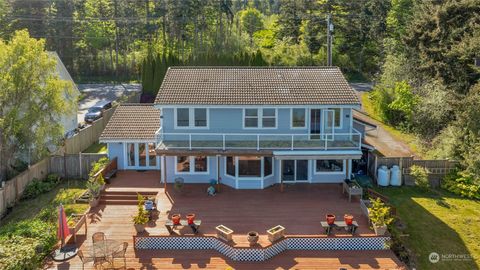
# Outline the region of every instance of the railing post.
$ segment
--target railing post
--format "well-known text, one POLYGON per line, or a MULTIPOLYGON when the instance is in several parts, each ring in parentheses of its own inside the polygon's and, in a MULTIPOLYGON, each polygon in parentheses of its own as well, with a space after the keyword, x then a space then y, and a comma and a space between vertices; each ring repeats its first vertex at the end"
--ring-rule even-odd
POLYGON ((192 137, 190 133, 189 135, 189 150, 193 149, 192 148, 192 137))
POLYGON ((291 150, 294 150, 294 134, 292 134, 291 137, 291 150))
POLYGON ((321 137, 323 137, 325 142, 324 149, 325 150, 327 150, 328 146, 327 147, 328 143, 328 139, 325 134, 322 134, 321 137))
POLYGON ((258 133, 257 135, 257 150, 258 152, 260 148, 259 145, 259 139, 260 135, 258 133))
POLYGON ((223 140, 223 150, 225 150, 225 143, 226 145, 225 140, 225 134, 222 134, 223 140))

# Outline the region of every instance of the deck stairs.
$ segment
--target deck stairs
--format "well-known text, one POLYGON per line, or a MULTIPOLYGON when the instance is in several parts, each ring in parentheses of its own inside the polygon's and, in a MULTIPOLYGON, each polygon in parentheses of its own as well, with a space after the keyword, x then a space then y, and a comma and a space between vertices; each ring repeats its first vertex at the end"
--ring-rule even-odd
POLYGON ((159 192, 163 192, 162 189, 148 188, 107 188, 101 192, 100 199, 100 204, 109 205, 137 205, 138 201, 137 200, 137 195, 140 194, 145 197, 156 197, 159 192))

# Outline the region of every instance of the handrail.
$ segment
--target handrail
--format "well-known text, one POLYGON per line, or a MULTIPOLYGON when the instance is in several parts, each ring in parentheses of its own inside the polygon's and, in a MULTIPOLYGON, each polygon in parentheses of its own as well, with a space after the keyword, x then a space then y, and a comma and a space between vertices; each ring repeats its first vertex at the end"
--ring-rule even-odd
POLYGON ((317 134, 303 133, 286 134, 264 133, 210 133, 206 132, 190 133, 164 133, 159 129, 160 133, 156 133, 157 142, 160 144, 165 142, 166 147, 170 148, 187 149, 191 150, 195 148, 198 149, 255 149, 258 151, 262 149, 287 149, 291 150, 300 149, 361 149, 361 133, 357 131, 346 133, 321 133, 317 134), (177 143, 177 145, 172 145, 168 146, 168 141, 171 144, 177 143), (172 139, 165 139, 169 136, 175 137, 172 139), (198 146, 198 142, 204 143, 204 145, 198 146), (228 137, 237 137, 235 140, 228 137), (281 139, 278 137, 286 137, 281 139), (349 146, 348 142, 352 143, 349 146))

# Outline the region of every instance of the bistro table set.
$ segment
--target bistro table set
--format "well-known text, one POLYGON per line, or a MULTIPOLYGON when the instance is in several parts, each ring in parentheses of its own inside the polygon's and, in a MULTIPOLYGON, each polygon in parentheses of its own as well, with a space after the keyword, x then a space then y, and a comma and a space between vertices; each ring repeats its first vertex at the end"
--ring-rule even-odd
POLYGON ((98 232, 92 235, 92 239, 93 243, 92 248, 89 252, 89 257, 84 257, 83 253, 79 251, 79 256, 82 261, 84 267, 84 265, 89 262, 92 262, 96 270, 99 266, 101 270, 102 269, 112 269, 116 267, 114 263, 116 259, 123 259, 123 268, 127 269, 126 268, 126 259, 125 255, 128 244, 127 242, 120 242, 116 240, 107 239, 104 233, 98 232), (103 266, 107 263, 107 267, 103 266))

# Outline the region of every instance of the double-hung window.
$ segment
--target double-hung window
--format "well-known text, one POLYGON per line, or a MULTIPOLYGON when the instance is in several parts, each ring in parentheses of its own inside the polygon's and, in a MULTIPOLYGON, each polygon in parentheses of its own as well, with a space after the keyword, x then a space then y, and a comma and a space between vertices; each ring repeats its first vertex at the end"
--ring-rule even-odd
POLYGON ((277 110, 273 108, 253 109, 244 109, 244 128, 276 128, 277 119, 277 110))
POLYGON ((291 127, 294 128, 305 128, 306 126, 306 110, 303 108, 293 108, 291 111, 291 127))
POLYGON ((205 108, 177 108, 176 111, 176 123, 175 123, 177 128, 204 128, 208 127, 208 110, 205 108))

